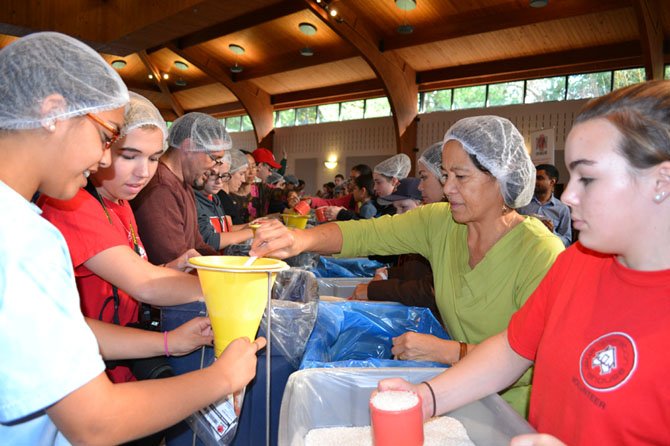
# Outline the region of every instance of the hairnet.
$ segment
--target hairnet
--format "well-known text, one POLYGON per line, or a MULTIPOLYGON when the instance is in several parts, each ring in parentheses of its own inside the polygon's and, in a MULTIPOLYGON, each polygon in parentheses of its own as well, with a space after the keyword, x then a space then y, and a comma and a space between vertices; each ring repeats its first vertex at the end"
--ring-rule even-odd
POLYGON ((220 121, 209 115, 197 112, 192 112, 184 115, 175 120, 169 130, 168 142, 169 146, 182 149, 191 152, 217 152, 225 150, 229 150, 233 147, 231 138, 220 121), (191 143, 182 147, 182 145, 187 138, 191 143))
POLYGON ((400 180, 407 177, 411 168, 411 160, 406 154, 398 154, 385 160, 376 165, 373 172, 389 177, 394 177, 400 180))
POLYGON ((230 150, 231 160, 231 164, 229 172, 231 174, 235 173, 248 167, 248 160, 245 154, 242 151, 235 149, 230 150))
POLYGON ((419 160, 439 181, 442 176, 441 169, 441 165, 442 149, 444 144, 441 140, 440 142, 435 143, 425 150, 421 156, 420 156, 419 160))
POLYGON ((274 172, 270 174, 266 180, 267 185, 268 184, 277 184, 282 181, 284 181, 284 179, 282 175, 276 172, 274 172))
POLYGON ((125 136, 135 129, 145 126, 152 126, 158 128, 161 132, 163 136, 163 152, 167 149, 167 141, 168 132, 166 124, 157 108, 146 98, 134 92, 129 92, 130 102, 126 107, 124 119, 125 121, 123 128, 121 130, 121 136, 125 136))
POLYGON ((83 43, 71 37, 53 32, 45 32, 28 35, 15 41, 0 51, 0 129, 22 129, 37 128, 44 125, 51 120, 61 120, 92 113, 120 108, 129 101, 128 90, 118 74, 99 54, 83 43), (54 94, 61 95, 64 99, 62 106, 44 116, 41 108, 42 100, 54 94))
POLYGON ((533 197, 536 173, 535 168, 525 147, 523 137, 512 123, 507 119, 496 116, 489 115, 465 118, 458 121, 446 132, 443 143, 452 140, 458 141, 468 153, 475 156, 481 165, 487 169, 498 181, 505 204, 511 208, 517 208, 527 205, 533 197))

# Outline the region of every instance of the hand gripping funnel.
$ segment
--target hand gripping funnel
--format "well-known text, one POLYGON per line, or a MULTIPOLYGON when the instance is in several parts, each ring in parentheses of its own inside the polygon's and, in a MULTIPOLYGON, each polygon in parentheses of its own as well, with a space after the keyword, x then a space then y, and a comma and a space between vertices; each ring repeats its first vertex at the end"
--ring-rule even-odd
POLYGON ((205 303, 214 333, 215 354, 216 358, 223 352, 230 342, 237 338, 247 336, 250 340, 254 340, 269 297, 269 293, 278 272, 290 268, 284 261, 267 258, 259 258, 249 267, 242 266, 249 258, 242 256, 203 256, 189 258, 189 264, 198 270, 198 275, 205 299, 205 303))

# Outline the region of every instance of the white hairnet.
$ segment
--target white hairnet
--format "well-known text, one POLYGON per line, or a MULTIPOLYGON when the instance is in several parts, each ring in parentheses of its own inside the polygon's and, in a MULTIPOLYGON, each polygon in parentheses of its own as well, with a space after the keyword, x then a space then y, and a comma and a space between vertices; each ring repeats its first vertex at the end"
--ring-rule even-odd
POLYGON ((394 177, 400 180, 407 177, 411 168, 411 160, 406 154, 398 154, 381 162, 375 166, 373 172, 389 177, 394 177))
POLYGON ((274 172, 270 174, 266 180, 267 185, 268 184, 277 184, 283 181, 284 181, 284 179, 282 175, 276 172, 274 172))
POLYGON ((248 160, 246 154, 241 151, 236 149, 230 150, 231 160, 231 166, 229 172, 231 174, 235 173, 248 167, 248 160))
POLYGON ((491 173, 498 181, 505 204, 514 209, 527 205, 533 197, 535 184, 536 173, 535 168, 526 149, 522 135, 509 120, 498 116, 487 115, 465 118, 458 121, 446 132, 443 143, 452 140, 458 141, 468 153, 476 157, 479 163, 491 173))
POLYGON ((129 101, 127 88, 116 71, 95 51, 83 43, 69 36, 53 32, 43 32, 29 35, 15 41, 0 51, 0 129, 22 129, 37 128, 52 120, 62 120, 91 113, 110 110, 122 107, 129 101), (45 115, 41 109, 42 100, 52 95, 61 95, 64 100, 62 106, 45 115))
POLYGON ((184 115, 175 120, 169 130, 168 142, 169 146, 192 152, 218 152, 224 150, 229 150, 233 147, 231 138, 220 121, 209 115, 197 112, 192 112, 184 115), (183 142, 188 139, 190 143, 182 147, 183 142))
POLYGON ((124 119, 125 121, 123 128, 121 130, 121 136, 125 136, 133 130, 145 126, 152 126, 157 128, 162 132, 163 138, 163 151, 167 150, 167 140, 168 132, 166 124, 157 108, 146 98, 134 92, 129 92, 130 102, 126 107, 124 119))
POLYGON ((439 180, 440 180, 442 176, 441 169, 441 162, 443 142, 439 142, 435 143, 425 150, 421 156, 420 155, 419 161, 424 166, 439 180))

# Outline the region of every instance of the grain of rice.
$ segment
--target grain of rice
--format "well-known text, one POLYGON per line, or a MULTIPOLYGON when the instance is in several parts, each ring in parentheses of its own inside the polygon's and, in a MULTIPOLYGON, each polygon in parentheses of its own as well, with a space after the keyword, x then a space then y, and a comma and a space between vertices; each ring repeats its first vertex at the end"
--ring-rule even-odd
POLYGON ((419 399, 416 393, 408 391, 388 390, 389 391, 378 392, 371 400, 372 404, 378 409, 385 411, 400 411, 409 409, 414 407, 419 403, 419 399))

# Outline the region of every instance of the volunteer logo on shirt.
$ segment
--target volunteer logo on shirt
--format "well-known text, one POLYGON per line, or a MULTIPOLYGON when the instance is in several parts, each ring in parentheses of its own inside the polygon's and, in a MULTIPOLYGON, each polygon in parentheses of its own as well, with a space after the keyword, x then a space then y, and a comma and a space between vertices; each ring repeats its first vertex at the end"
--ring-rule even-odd
POLYGON ((586 386, 595 391, 612 391, 623 385, 634 373, 637 363, 637 351, 633 339, 625 333, 619 332, 612 332, 604 335, 594 340, 583 350, 580 360, 580 372, 582 380, 586 386))

